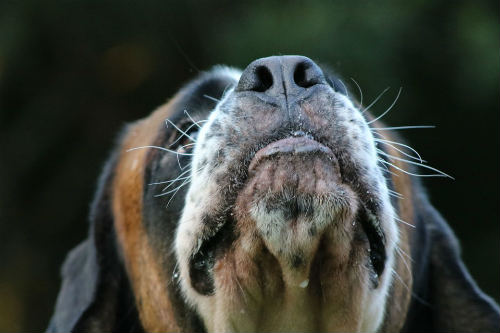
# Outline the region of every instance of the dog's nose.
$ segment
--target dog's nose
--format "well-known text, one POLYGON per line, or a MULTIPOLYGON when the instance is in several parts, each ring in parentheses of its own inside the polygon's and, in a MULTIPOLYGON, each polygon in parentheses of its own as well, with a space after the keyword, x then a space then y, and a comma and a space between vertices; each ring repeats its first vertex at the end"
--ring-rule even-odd
POLYGON ((326 79, 320 67, 307 57, 299 56, 274 56, 270 57, 258 59, 249 64, 242 74, 235 91, 251 91, 264 93, 272 97, 281 97, 294 96, 299 94, 308 88, 318 84, 327 84, 326 79))

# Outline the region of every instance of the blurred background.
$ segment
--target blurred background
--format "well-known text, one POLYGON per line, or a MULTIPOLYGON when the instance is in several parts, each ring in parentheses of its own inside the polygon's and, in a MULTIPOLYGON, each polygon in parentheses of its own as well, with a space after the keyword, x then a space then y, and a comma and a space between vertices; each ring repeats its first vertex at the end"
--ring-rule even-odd
POLYGON ((399 87, 404 87, 396 107, 383 119, 390 125, 437 125, 436 129, 407 130, 402 133, 430 164, 454 176, 456 180, 434 178, 425 180, 432 202, 450 223, 461 241, 464 260, 480 286, 498 301, 500 297, 499 152, 499 1, 452 1, 438 0, 400 1, 293 1, 286 4, 262 0, 249 2, 225 1, 148 1, 126 2, 118 0, 24 1, 2 0, 0 7, 0 331, 40 331, 46 328, 60 284, 59 268, 67 252, 86 236, 88 209, 99 173, 118 132, 125 124, 145 116, 165 101, 187 80, 216 64, 227 64, 243 68, 254 59, 268 55, 303 54, 330 66, 350 84, 352 94, 359 94, 349 78, 354 78, 363 90, 366 105, 387 87, 393 87, 371 110, 378 115, 392 103, 399 87))

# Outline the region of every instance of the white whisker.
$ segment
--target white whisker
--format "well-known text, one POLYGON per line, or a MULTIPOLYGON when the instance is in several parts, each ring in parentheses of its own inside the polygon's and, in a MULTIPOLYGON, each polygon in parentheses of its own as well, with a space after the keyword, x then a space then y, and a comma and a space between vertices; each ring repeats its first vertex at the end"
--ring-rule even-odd
POLYGON ((402 249, 397 245, 396 246, 399 252, 407 258, 412 262, 414 262, 414 259, 402 249))
POLYGON ((203 97, 204 97, 211 100, 216 102, 217 104, 220 100, 208 95, 204 94, 203 97))
POLYGON ((436 126, 432 125, 416 125, 414 126, 404 126, 386 127, 382 127, 378 128, 378 127, 371 128, 372 131, 379 131, 394 130, 413 129, 427 129, 436 128, 436 126))
MULTIPOLYGON (((176 140, 172 142, 169 146, 170 147, 177 143, 180 139, 181 140, 184 135, 180 135, 182 136, 179 136, 176 140)), ((196 124, 192 124, 185 130, 186 134, 193 126, 198 126, 198 127, 200 126, 196 124)))
POLYGON ((401 194, 395 191, 388 189, 389 194, 395 197, 402 199, 404 199, 404 196, 401 194))
POLYGON ((381 163, 380 166, 384 168, 384 170, 393 175, 393 176, 397 176, 398 177, 399 175, 391 171, 386 165, 381 163))
POLYGON ((408 292, 412 293, 412 292, 407 285, 399 275, 396 270, 395 271, 392 267, 390 268, 393 274, 400 282, 406 289, 408 292))
POLYGON ((416 294, 411 290, 409 288, 403 280, 396 271, 392 268, 391 269, 393 273, 401 284, 407 289, 415 299, 424 305, 429 306, 431 305, 416 294))
POLYGON ((176 182, 179 181, 191 178, 190 174, 189 176, 181 177, 179 179, 179 177, 174 180, 170 181, 171 183, 168 185, 163 189, 162 190, 163 193, 165 191, 176 182))
POLYGON ((390 158, 391 159, 400 161, 414 165, 431 170, 436 172, 445 177, 447 177, 451 179, 455 179, 453 177, 437 169, 430 166, 412 161, 401 158, 387 154, 383 152, 380 152, 380 154, 384 155, 390 158))
POLYGON ((178 177, 182 177, 183 176, 190 171, 192 170, 190 168, 182 173, 177 177, 174 179, 165 181, 149 183, 148 185, 157 185, 166 184, 177 181, 178 179, 178 177))
POLYGON ((405 170, 391 163, 386 161, 381 158, 378 159, 378 160, 383 163, 389 165, 394 168, 404 173, 412 176, 421 177, 447 177, 442 174, 416 174, 405 170))
POLYGON ((169 122, 171 124, 174 126, 175 130, 176 129, 185 136, 192 140, 194 142, 196 142, 196 140, 184 131, 183 131, 178 127, 169 119, 168 118, 165 120, 167 127, 169 122))
POLYGON ((409 273, 413 272, 412 271, 406 259, 405 259, 400 251, 401 251, 398 245, 396 245, 395 248, 396 252, 400 257, 403 262, 404 265, 409 273))
POLYGON ((168 207, 170 203, 173 199, 178 191, 185 185, 187 184, 192 180, 185 180, 177 189, 173 194, 167 203, 166 207, 168 207))
POLYGON ((401 219, 396 216, 393 216, 393 217, 396 221, 404 224, 409 226, 413 228, 417 228, 414 225, 401 219))
POLYGON ((391 88, 389 87, 387 87, 378 95, 372 103, 365 108, 364 109, 361 113, 363 114, 364 113, 372 107, 385 93, 386 92, 391 88))
POLYGON ((395 99, 391 105, 390 105, 388 109, 376 118, 372 120, 367 123, 369 125, 376 121, 380 119, 388 113, 393 107, 396 103, 399 98, 400 95, 402 90, 402 87, 400 87, 397 95, 395 99))
MULTIPOLYGON (((390 146, 397 151, 406 156, 412 159, 419 161, 421 163, 423 163, 428 162, 418 157, 415 157, 387 143, 382 143, 385 144, 386 144, 390 146)), ((378 148, 376 148, 377 152, 381 153, 385 153, 384 151, 378 148)))
POLYGON ((182 153, 172 150, 163 147, 148 145, 144 146, 140 146, 128 149, 128 150, 125 151, 128 152, 140 149, 144 149, 148 148, 157 149, 171 153, 179 155, 191 156, 194 154, 190 153, 182 153))
POLYGON ((198 125, 200 123, 208 121, 209 120, 203 120, 195 121, 191 116, 185 108, 184 112, 189 118, 193 123, 194 124, 198 126, 200 128, 202 127, 198 125))
MULTIPOLYGON (((171 186, 178 181, 191 178, 192 176, 193 175, 183 176, 192 171, 192 168, 189 168, 189 169, 185 171, 178 175, 175 179, 163 182, 162 182, 163 184, 170 183, 170 184, 165 187, 162 191, 163 192, 167 190, 171 186)), ((197 172, 198 172, 203 168, 201 168, 196 171, 197 172)))
POLYGON ((191 180, 189 176, 188 178, 183 181, 180 185, 175 188, 168 191, 160 194, 154 195, 154 197, 158 197, 167 195, 171 193, 176 192, 185 185, 189 183, 191 180))
POLYGON ((177 162, 180 169, 182 172, 183 169, 182 164, 181 166, 179 155, 176 155, 177 162))
POLYGON ((349 99, 349 95, 348 90, 346 86, 343 82, 343 81, 339 79, 337 80, 341 83, 345 90, 346 94, 346 95, 349 99))
POLYGON ((363 94, 362 90, 360 86, 355 79, 351 77, 351 80, 354 82, 358 89, 360 94, 360 105, 363 105, 363 94))
POLYGON ((421 157, 419 153, 414 149, 408 145, 393 141, 378 138, 374 138, 374 141, 389 145, 390 146, 394 148, 396 150, 402 153, 407 156, 409 156, 400 150, 393 146, 394 145, 396 145, 404 147, 410 150, 416 154, 421 163, 425 162, 421 157))

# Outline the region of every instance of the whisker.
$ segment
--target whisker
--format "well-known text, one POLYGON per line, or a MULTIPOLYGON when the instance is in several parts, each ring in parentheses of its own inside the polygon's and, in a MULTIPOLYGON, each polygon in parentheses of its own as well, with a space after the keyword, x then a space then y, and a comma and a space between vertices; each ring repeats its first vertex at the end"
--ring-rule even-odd
POLYGON ((169 185, 167 185, 163 190, 162 188, 162 192, 166 191, 167 189, 178 181, 185 180, 191 178, 191 175, 187 176, 178 178, 180 177, 177 177, 174 181, 173 179, 169 185))
POLYGON ((233 84, 230 84, 226 85, 221 96, 222 96, 221 98, 221 100, 224 95, 225 97, 225 95, 229 89, 230 89, 234 86, 236 85, 233 84))
POLYGON ((400 199, 404 199, 404 198, 399 196, 399 195, 392 193, 389 192, 389 196, 394 197, 400 199))
POLYGON ((407 258, 412 262, 414 262, 414 259, 407 253, 397 245, 396 246, 399 252, 407 258))
POLYGON ((436 128, 436 126, 434 125, 416 125, 414 126, 401 126, 387 127, 383 127, 371 128, 372 131, 377 131, 394 130, 413 129, 427 129, 436 128))
POLYGON ((390 189, 388 189, 389 194, 395 197, 402 199, 404 199, 404 196, 401 194, 397 192, 390 189))
POLYGON ((190 169, 188 169, 180 174, 179 176, 172 180, 170 180, 158 182, 149 183, 148 185, 150 186, 153 185, 157 185, 166 184, 177 181, 179 177, 181 177, 183 176, 190 171, 192 170, 190 169))
MULTIPOLYGON (((179 136, 176 140, 172 142, 169 146, 170 147, 175 144, 180 140, 181 140, 184 135, 180 135, 182 136, 179 136)), ((191 124, 186 130, 187 133, 193 126, 199 126, 197 127, 202 128, 197 124, 191 124)))
POLYGON ((178 127, 169 119, 168 118, 165 120, 167 127, 169 122, 171 124, 174 126, 175 130, 176 129, 185 136, 192 140, 194 142, 196 142, 196 140, 184 131, 182 130, 178 127))
POLYGON ((408 263, 406 259, 405 259, 400 251, 400 249, 398 245, 396 245, 395 248, 396 252, 400 257, 402 260, 404 265, 409 273, 411 273, 412 272, 408 263))
POLYGON ((154 197, 158 197, 167 195, 171 193, 176 192, 182 187, 187 184, 191 181, 190 177, 187 178, 189 179, 186 179, 178 186, 177 187, 166 192, 154 195, 154 197))
MULTIPOLYGON (((383 144, 385 144, 391 147, 402 154, 410 158, 418 161, 421 163, 426 163, 427 161, 422 159, 419 157, 415 157, 395 147, 390 144, 381 142, 383 144)), ((378 148, 376 148, 376 151, 380 153, 385 153, 384 151, 378 148)))
POLYGON ((418 301, 424 305, 430 307, 430 304, 420 297, 415 293, 411 290, 409 288, 403 280, 396 271, 392 268, 391 269, 393 273, 401 284, 407 289, 407 291, 411 293, 412 297, 413 297, 418 301))
POLYGON ((416 174, 405 170, 395 165, 380 158, 378 160, 383 163, 389 165, 394 168, 404 173, 412 176, 421 177, 447 177, 441 174, 416 174))
MULTIPOLYGON (((170 182, 170 184, 165 187, 162 191, 163 192, 167 190, 171 186, 178 181, 191 178, 192 176, 193 175, 183 176, 186 174, 192 171, 194 169, 190 168, 189 169, 183 172, 173 180, 167 181, 163 183, 167 183, 170 182)), ((200 168, 194 172, 198 172, 203 169, 201 168, 200 168)))
MULTIPOLYGON (((390 146, 397 151, 406 156, 410 158, 418 161, 421 163, 423 163, 428 162, 418 157, 415 157, 395 147, 390 144, 381 142, 383 144, 389 145, 390 146)), ((378 148, 376 148, 377 152, 381 153, 385 153, 384 151, 378 148)))
POLYGON ((150 148, 157 149, 175 154, 180 155, 191 156, 194 154, 190 153, 182 153, 172 150, 163 147, 148 145, 145 146, 140 146, 128 149, 128 150, 125 151, 128 152, 140 149, 150 148))
POLYGON ((203 97, 204 97, 211 100, 216 102, 217 104, 220 100, 208 95, 204 94, 203 97))
POLYGON ((341 83, 345 90, 346 94, 346 95, 349 99, 349 95, 348 90, 346 86, 343 82, 343 81, 339 79, 337 80, 341 83))
MULTIPOLYGON (((158 182, 149 183, 148 186, 159 185, 161 185, 171 183, 191 177, 192 176, 184 176, 186 177, 182 177, 171 180, 158 182)), ((187 172, 191 170, 188 170, 184 172, 187 172)))
POLYGON ((202 127, 198 125, 199 123, 208 121, 207 119, 203 120, 195 121, 191 116, 185 108, 184 112, 189 118, 193 123, 194 124, 198 126, 200 128, 202 127))
POLYGON ((397 277, 397 278, 407 290, 408 292, 412 293, 412 292, 403 280, 399 275, 396 270, 395 271, 392 267, 390 268, 394 276, 397 277))
POLYGON ((393 217, 396 221, 404 224, 409 226, 413 228, 416 228, 415 225, 412 224, 403 220, 396 216, 393 216, 393 217))
POLYGON ((404 154, 405 155, 402 151, 393 146, 394 145, 396 145, 404 147, 410 150, 416 154, 421 162, 421 163, 424 162, 419 153, 413 148, 408 145, 401 143, 393 141, 378 138, 374 138, 374 141, 389 145, 390 146, 392 147, 396 150, 404 154))
POLYGON ((182 165, 181 166, 179 155, 176 155, 177 162, 179 167, 181 171, 183 170, 182 165))
MULTIPOLYGON (((184 180, 183 184, 181 184, 173 194, 167 203, 166 208, 168 207, 170 203, 173 199, 178 191, 183 187, 184 184, 185 186, 184 182, 187 182, 185 181, 184 180)), ((186 184, 190 182, 189 180, 186 184)))
POLYGON ((355 79, 351 77, 350 79, 354 82, 358 89, 360 94, 360 105, 363 105, 363 94, 362 90, 360 86, 355 79))
POLYGON ((393 176, 397 176, 398 177, 399 175, 393 172, 384 164, 380 164, 381 167, 383 167, 385 171, 393 175, 393 176))
POLYGON ((419 163, 401 158, 387 154, 383 152, 380 152, 380 154, 384 155, 392 159, 400 161, 414 165, 431 170, 436 172, 440 174, 445 177, 447 177, 454 180, 455 179, 451 176, 439 170, 428 165, 419 163))
POLYGON ((380 119, 388 113, 393 107, 396 103, 399 98, 400 95, 402 90, 402 87, 400 87, 397 95, 395 99, 391 105, 390 105, 388 109, 376 118, 366 123, 369 125, 376 121, 380 119))
POLYGON ((373 102, 369 105, 361 112, 362 114, 364 113, 372 107, 385 93, 386 92, 391 88, 389 87, 387 87, 377 96, 373 102))

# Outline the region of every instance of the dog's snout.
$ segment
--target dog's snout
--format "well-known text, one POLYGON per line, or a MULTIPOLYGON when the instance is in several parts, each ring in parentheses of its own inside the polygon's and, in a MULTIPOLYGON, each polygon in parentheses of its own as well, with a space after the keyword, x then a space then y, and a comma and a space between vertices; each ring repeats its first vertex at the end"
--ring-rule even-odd
POLYGON ((311 59, 301 56, 271 56, 273 57, 262 58, 250 63, 241 76, 236 91, 247 91, 262 92, 272 97, 277 97, 298 95, 303 91, 308 88, 318 84, 326 84, 326 79, 321 69, 311 59))

